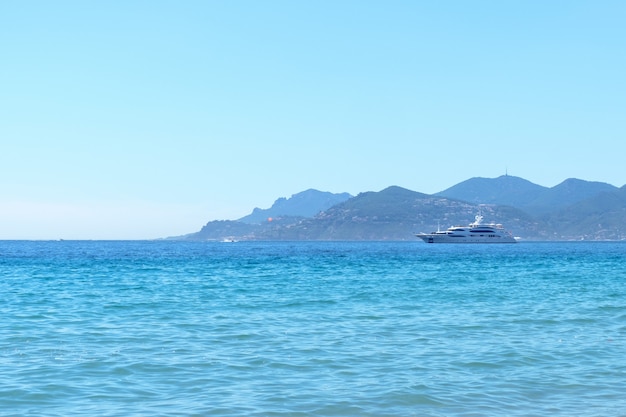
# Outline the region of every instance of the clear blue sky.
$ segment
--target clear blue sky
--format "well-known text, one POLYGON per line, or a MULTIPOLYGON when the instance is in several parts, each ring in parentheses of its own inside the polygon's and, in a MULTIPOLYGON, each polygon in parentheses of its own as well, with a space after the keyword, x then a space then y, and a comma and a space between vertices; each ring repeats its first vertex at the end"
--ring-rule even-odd
POLYGON ((507 172, 549 188, 571 177, 623 186, 626 182, 626 2, 622 1, 283 1, 26 1, 0 3, 1 92, 0 109, 0 239, 133 239, 165 237, 197 231, 211 219, 235 219, 307 188, 355 194, 394 185, 433 194, 472 177, 497 177, 507 172))

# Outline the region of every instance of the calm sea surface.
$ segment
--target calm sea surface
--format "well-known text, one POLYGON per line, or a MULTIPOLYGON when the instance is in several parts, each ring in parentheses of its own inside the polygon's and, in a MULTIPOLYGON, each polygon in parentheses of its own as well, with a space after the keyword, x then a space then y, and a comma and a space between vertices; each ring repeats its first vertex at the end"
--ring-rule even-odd
POLYGON ((388 243, 311 243, 49 242, 3 241, 0 250, 0 416, 544 416, 626 416, 626 243, 522 243, 515 245, 430 245, 420 242, 388 243))

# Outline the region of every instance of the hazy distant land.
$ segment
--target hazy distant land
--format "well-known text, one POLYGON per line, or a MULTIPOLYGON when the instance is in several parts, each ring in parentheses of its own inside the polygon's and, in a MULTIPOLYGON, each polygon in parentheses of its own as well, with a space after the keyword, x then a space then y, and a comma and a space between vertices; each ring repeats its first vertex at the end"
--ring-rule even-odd
POLYGON ((527 240, 626 240, 626 185, 619 188, 607 183, 568 179, 550 189, 518 177, 505 175, 497 178, 472 178, 438 193, 429 195, 394 186, 378 192, 363 192, 354 197, 347 193, 336 194, 310 189, 286 198, 280 198, 268 209, 255 208, 251 214, 237 220, 209 221, 200 231, 171 239, 192 240, 415 240, 414 233, 422 231, 427 232, 452 225, 469 223, 480 210, 486 221, 501 223, 515 235, 527 240))

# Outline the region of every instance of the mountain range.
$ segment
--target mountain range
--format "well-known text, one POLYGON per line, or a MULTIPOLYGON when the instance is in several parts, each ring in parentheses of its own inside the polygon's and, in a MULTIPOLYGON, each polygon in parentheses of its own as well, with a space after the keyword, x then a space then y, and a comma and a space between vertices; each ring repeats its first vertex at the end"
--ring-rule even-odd
POLYGON ((626 186, 619 188, 609 184, 570 178, 551 188, 541 186, 519 177, 504 175, 497 178, 471 178, 436 194, 429 195, 394 186, 375 192, 363 192, 354 197, 347 193, 334 194, 310 189, 286 198, 280 198, 268 209, 255 208, 251 214, 237 220, 210 221, 200 231, 176 238, 188 240, 413 240, 416 232, 426 232, 455 225, 469 224, 479 212, 487 222, 503 223, 507 229, 524 240, 626 240, 626 186))

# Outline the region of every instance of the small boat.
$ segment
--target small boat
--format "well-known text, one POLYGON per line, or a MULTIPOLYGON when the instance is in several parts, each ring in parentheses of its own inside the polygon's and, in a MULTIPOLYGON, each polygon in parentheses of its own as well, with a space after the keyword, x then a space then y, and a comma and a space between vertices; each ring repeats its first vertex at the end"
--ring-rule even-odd
POLYGON ((517 239, 500 224, 491 223, 487 224, 482 224, 483 216, 479 214, 475 216, 475 221, 468 226, 453 226, 444 231, 439 230, 429 233, 419 233, 415 235, 427 243, 517 243, 517 239))

